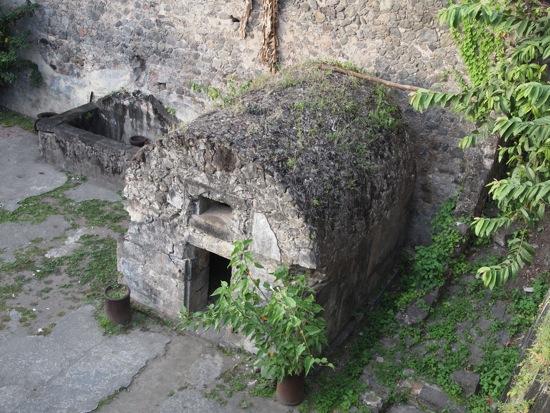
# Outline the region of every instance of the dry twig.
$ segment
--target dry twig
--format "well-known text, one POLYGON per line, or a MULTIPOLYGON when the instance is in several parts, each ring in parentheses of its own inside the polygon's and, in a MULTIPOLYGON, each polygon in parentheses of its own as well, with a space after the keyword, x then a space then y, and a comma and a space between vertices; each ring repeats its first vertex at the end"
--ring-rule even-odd
POLYGON ((245 11, 244 9, 243 15, 240 22, 239 32, 243 40, 246 36, 246 27, 251 13, 252 5, 253 0, 244 0, 245 4, 245 11))
POLYGON ((278 0, 263 0, 263 43, 259 53, 260 60, 269 66, 271 72, 277 71, 277 56, 278 38, 277 34, 278 20, 278 0))
POLYGON ((322 70, 332 71, 342 73, 351 76, 371 81, 382 84, 387 86, 404 90, 417 91, 422 88, 415 86, 405 85, 389 81, 375 77, 366 75, 336 66, 332 66, 323 64, 321 64, 317 67, 322 70))

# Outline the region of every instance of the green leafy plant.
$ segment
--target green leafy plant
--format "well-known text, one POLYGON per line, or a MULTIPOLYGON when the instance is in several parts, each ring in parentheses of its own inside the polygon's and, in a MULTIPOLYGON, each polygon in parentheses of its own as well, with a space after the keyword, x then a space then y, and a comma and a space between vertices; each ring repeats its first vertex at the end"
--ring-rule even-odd
POLYGON ((173 108, 167 105, 165 105, 164 108, 166 109, 167 113, 173 116, 175 116, 176 112, 177 111, 173 108))
POLYGON ((36 65, 28 60, 20 58, 19 51, 28 48, 27 33, 22 33, 14 29, 16 22, 37 8, 37 4, 27 0, 24 4, 14 8, 4 13, 0 5, 0 85, 11 83, 17 79, 17 72, 24 67, 31 67, 31 73, 30 78, 32 86, 39 86, 42 79, 36 65))
POLYGON ((237 86, 234 79, 230 77, 227 82, 226 88, 225 92, 216 87, 203 85, 196 82, 190 82, 189 86, 191 90, 192 90, 198 93, 203 93, 207 95, 211 100, 222 105, 227 105, 232 102, 235 98, 250 88, 252 84, 252 79, 237 86))
POLYGON ((494 36, 482 26, 480 26, 470 21, 463 21, 461 29, 451 29, 451 34, 459 50, 459 52, 466 66, 470 82, 474 85, 478 85, 485 81, 489 80, 489 69, 492 63, 496 61, 504 52, 503 48, 504 44, 502 39, 498 36, 494 36))
POLYGON ((235 247, 231 255, 230 265, 233 270, 230 284, 222 280, 221 286, 212 293, 218 299, 209 305, 205 311, 188 313, 185 307, 181 311, 181 326, 186 329, 202 326, 207 329, 212 327, 218 331, 226 326, 230 326, 254 342, 258 351, 255 356, 255 364, 262 369, 262 374, 279 382, 288 376, 303 374, 307 376, 314 366, 332 366, 325 357, 318 357, 327 343, 325 320, 318 315, 322 310, 321 306, 315 302, 314 291, 307 283, 307 275, 291 275, 286 267, 281 267, 273 273, 274 283, 262 282, 250 273, 250 264, 261 269, 261 265, 254 261, 251 252, 246 251, 252 240, 234 242, 235 247))
POLYGON ((106 293, 109 298, 115 300, 124 298, 127 295, 128 291, 126 286, 121 284, 113 284, 110 289, 108 289, 106 293))
POLYGON ((416 285, 424 290, 428 290, 434 287, 443 285, 449 261, 449 255, 454 249, 464 238, 456 228, 457 219, 453 215, 456 202, 456 198, 450 198, 442 205, 440 210, 434 218, 432 222, 432 235, 433 243, 427 246, 417 246, 414 254, 411 259, 411 268, 416 285))
POLYGON ((461 92, 452 93, 438 92, 422 89, 412 95, 410 102, 415 109, 420 111, 436 106, 451 107, 476 123, 477 128, 460 142, 463 148, 474 146, 478 140, 493 134, 499 136, 501 144, 498 149, 499 161, 506 163, 508 171, 505 177, 489 184, 489 193, 500 209, 500 215, 494 218, 482 217, 475 218, 471 225, 477 236, 490 236, 500 228, 509 228, 513 223, 521 228, 508 243, 509 251, 507 256, 500 264, 478 268, 477 273, 491 289, 515 276, 524 265, 532 262, 535 252, 527 241, 527 227, 544 216, 546 207, 550 200, 550 91, 546 61, 550 55, 550 8, 544 3, 536 0, 527 2, 466 0, 458 4, 452 4, 439 13, 440 22, 461 33, 457 38, 460 45, 464 48, 471 30, 488 36, 492 36, 502 41, 494 60, 489 61, 486 68, 478 67, 473 60, 480 57, 475 53, 463 53, 471 78, 471 86, 463 83, 461 92))
POLYGON ((496 348, 498 349, 487 348, 486 353, 480 364, 475 369, 480 375, 480 385, 484 394, 489 395, 494 398, 499 398, 506 386, 519 359, 519 351, 515 348, 496 348))

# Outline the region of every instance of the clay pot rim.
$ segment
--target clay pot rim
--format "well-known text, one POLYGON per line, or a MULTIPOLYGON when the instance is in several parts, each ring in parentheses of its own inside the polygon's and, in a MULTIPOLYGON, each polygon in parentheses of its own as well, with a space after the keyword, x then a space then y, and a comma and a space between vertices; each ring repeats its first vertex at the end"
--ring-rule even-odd
POLYGON ((129 141, 130 145, 135 146, 139 146, 139 147, 143 146, 149 142, 149 140, 147 137, 140 135, 134 135, 129 138, 129 141))

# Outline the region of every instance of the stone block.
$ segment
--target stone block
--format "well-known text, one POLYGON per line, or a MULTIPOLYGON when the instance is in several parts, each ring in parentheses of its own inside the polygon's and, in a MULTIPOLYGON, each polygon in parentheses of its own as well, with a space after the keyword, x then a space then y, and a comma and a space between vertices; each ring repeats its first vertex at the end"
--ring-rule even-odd
POLYGON ((451 402, 448 396, 440 389, 438 387, 427 384, 423 388, 417 396, 419 401, 426 405, 426 406, 439 412, 442 411, 447 411, 450 413, 466 413, 466 409, 451 402))
POLYGON ((281 256, 277 238, 270 225, 265 215, 260 213, 254 213, 253 218, 252 236, 253 242, 251 248, 253 252, 276 261, 280 261, 281 256))
POLYGON ((462 397, 469 397, 476 393, 478 389, 480 380, 480 374, 464 370, 460 370, 453 373, 451 377, 453 381, 460 385, 462 389, 462 397))
POLYGON ((361 404, 367 407, 371 413, 379 413, 383 406, 383 399, 379 395, 372 391, 368 391, 368 392, 361 394, 359 398, 361 404))
POLYGON ((395 405, 385 412, 390 413, 423 413, 423 411, 419 409, 415 406, 407 405, 395 405))

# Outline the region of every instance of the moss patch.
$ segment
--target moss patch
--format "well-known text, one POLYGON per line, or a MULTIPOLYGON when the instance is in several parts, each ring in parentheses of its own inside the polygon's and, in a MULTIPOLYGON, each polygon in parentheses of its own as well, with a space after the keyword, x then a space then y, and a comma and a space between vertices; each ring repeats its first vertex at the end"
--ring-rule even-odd
POLYGON ((26 130, 34 132, 34 120, 28 116, 17 113, 0 106, 0 125, 7 127, 18 126, 26 130))

